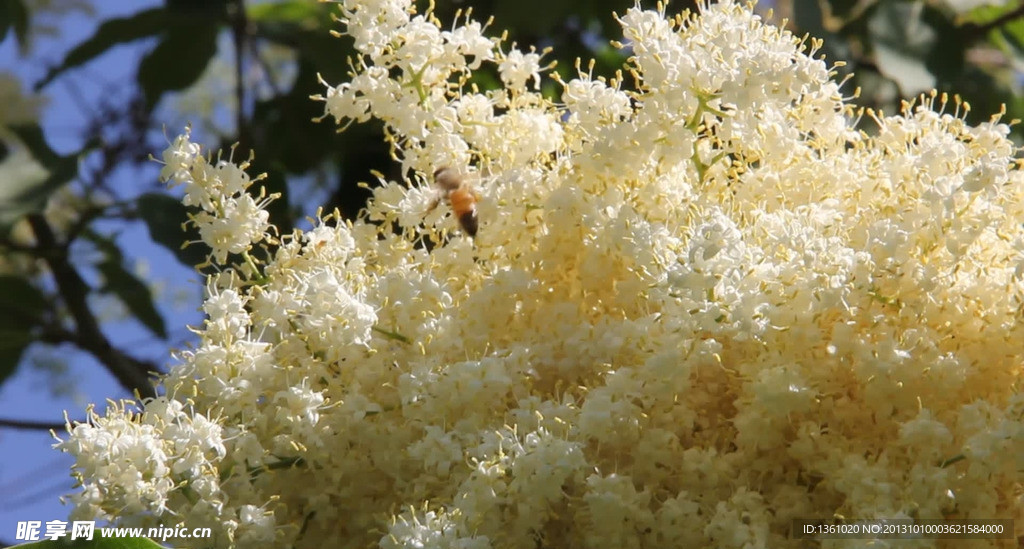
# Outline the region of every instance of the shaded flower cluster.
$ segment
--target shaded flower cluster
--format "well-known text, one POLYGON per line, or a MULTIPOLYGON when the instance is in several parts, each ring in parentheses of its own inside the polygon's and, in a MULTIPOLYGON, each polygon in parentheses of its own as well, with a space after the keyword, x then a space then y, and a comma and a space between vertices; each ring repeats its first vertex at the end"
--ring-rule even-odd
MULTIPOLYGON (((74 496, 76 515, 138 525, 175 519, 216 529, 218 546, 535 548, 540 547, 797 547, 788 534, 793 518, 1011 518, 1024 528, 1024 397, 1020 393, 1024 256, 1024 182, 1006 126, 997 120, 972 128, 933 95, 893 117, 870 113, 872 134, 851 129, 856 118, 829 69, 804 43, 731 1, 705 7, 698 17, 632 9, 619 18, 636 92, 584 71, 563 86, 558 104, 539 93, 543 52, 521 51, 483 35, 485 26, 466 18, 447 32, 430 14, 417 16, 405 0, 344 1, 340 16, 359 51, 350 82, 326 88, 324 113, 342 124, 380 118, 408 181, 382 181, 362 218, 353 224, 326 215, 311 231, 284 236, 269 262, 232 268, 224 259, 266 238, 267 226, 232 222, 213 259, 224 271, 211 280, 199 341, 162 382, 168 396, 148 402, 137 415, 119 406, 73 429, 60 448, 75 455, 84 491, 74 496), (457 166, 480 194, 478 238, 461 235, 449 207, 430 208, 437 195, 428 175, 441 166, 457 166), (480 67, 496 69, 504 88, 479 92, 468 79, 480 67)), ((213 169, 184 135, 165 153, 166 177, 186 184, 187 198, 217 219, 229 219, 243 179, 205 174, 213 169)))

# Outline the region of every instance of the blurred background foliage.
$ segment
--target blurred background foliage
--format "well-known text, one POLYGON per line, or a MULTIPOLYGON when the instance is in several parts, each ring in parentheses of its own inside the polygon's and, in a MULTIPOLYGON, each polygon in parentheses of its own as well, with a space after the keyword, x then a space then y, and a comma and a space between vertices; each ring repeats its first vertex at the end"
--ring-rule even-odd
MULTIPOLYGON (((168 348, 188 342, 172 341, 150 278, 132 266, 147 249, 125 249, 116 236, 126 225, 144 224, 154 246, 167 247, 183 265, 197 265, 206 255, 200 244, 181 249, 181 242, 197 238, 181 230, 187 211, 157 180, 158 164, 151 161, 188 122, 195 128, 196 140, 225 150, 237 143, 234 159, 256 155, 251 172, 270 175, 260 183, 282 197, 272 205, 272 222, 285 233, 322 207, 353 218, 366 201, 375 169, 397 179, 379 124, 367 123, 338 134, 332 122, 313 123, 324 110, 309 97, 324 91, 316 75, 335 85, 345 80, 352 51, 347 39, 332 37, 334 4, 311 1, 177 0, 143 3, 135 14, 104 19, 93 11, 102 0, 0 0, 0 41, 17 52, 18 64, 0 73, 0 361, 0 383, 9 378, 19 366, 48 355, 39 350, 67 346, 95 357, 128 392, 152 395, 149 373, 162 367, 112 343, 109 320, 98 309, 105 300, 119 303, 122 316, 143 327, 149 338, 168 348), (33 48, 42 37, 59 37, 61 17, 98 18, 94 32, 48 59, 33 48), (58 125, 41 123, 48 99, 59 86, 74 98, 80 124, 58 125), (135 62, 132 80, 108 80, 90 68, 110 54, 135 62), (102 92, 75 94, 88 87, 102 92), (127 47, 136 55, 116 54, 127 47)), ((826 41, 819 53, 831 64, 845 60, 839 78, 850 76, 843 89, 857 104, 895 114, 903 100, 934 88, 960 96, 971 104, 970 122, 985 122, 1005 104, 1007 120, 1021 117, 1024 106, 1018 94, 1024 48, 1024 7, 1019 2, 859 0, 782 0, 756 8, 776 24, 826 41)), ((553 51, 546 56, 566 80, 574 76, 576 59, 595 60, 594 75, 613 76, 627 56, 607 43, 622 36, 612 14, 630 8, 633 0, 574 1, 570 0, 437 0, 434 13, 449 26, 457 10, 471 10, 478 20, 493 16, 492 33, 508 29, 508 41, 553 51)), ((670 13, 695 8, 692 3, 671 1, 666 8, 670 13)), ((480 74, 481 88, 496 83, 494 74, 480 74)), ((556 97, 560 89, 550 82, 545 91, 556 97)))

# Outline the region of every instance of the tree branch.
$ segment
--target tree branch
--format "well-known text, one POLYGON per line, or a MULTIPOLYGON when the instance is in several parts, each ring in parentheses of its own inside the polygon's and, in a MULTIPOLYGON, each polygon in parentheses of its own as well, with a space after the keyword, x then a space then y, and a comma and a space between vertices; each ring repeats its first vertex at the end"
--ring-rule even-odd
POLYGON ((0 428, 7 428, 31 430, 63 431, 66 426, 63 422, 57 423, 35 421, 0 418, 0 428))
POLYGON ((236 118, 237 140, 244 154, 253 145, 249 141, 249 135, 248 120, 246 115, 245 70, 245 58, 246 44, 249 34, 249 23, 246 16, 244 0, 236 0, 228 5, 228 11, 231 23, 235 60, 235 97, 237 105, 236 118))
POLYGON ((1016 9, 1011 10, 991 21, 981 24, 972 23, 965 25, 965 34, 971 42, 985 35, 990 31, 1012 22, 1016 19, 1021 18, 1024 14, 1024 4, 1020 4, 1016 9))
POLYGON ((137 391, 142 398, 155 396, 155 390, 150 380, 152 372, 158 371, 154 364, 126 355, 114 347, 102 332, 98 322, 89 307, 86 298, 90 289, 68 260, 66 247, 58 243, 51 227, 42 215, 37 213, 28 216, 29 223, 33 230, 40 249, 46 262, 54 276, 58 290, 75 321, 77 332, 75 339, 80 347, 91 354, 109 370, 124 388, 130 391, 137 391))

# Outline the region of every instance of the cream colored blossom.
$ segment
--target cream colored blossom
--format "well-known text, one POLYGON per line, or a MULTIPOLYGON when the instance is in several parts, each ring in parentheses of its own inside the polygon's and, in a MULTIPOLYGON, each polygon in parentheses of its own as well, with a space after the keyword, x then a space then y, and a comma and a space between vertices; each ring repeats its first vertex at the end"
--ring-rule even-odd
MULTIPOLYGON (((830 69, 804 43, 731 1, 683 18, 634 7, 619 17, 636 90, 586 72, 563 82, 560 103, 536 91, 547 71, 539 55, 483 36, 484 26, 466 17, 446 28, 430 14, 414 14, 409 1, 344 1, 340 16, 358 51, 351 82, 326 85, 323 112, 341 125, 378 118, 408 181, 380 181, 363 216, 351 223, 325 215, 312 230, 275 238, 261 211, 267 197, 249 198, 244 166, 206 160, 185 133, 165 151, 163 179, 185 186, 187 203, 203 209, 195 218, 221 272, 208 283, 205 323, 163 383, 167 396, 144 404, 141 416, 119 406, 74 428, 59 447, 74 455, 83 491, 70 497, 79 516, 110 517, 127 524, 179 521, 215 529, 214 547, 299 547, 800 547, 788 534, 793 520, 812 518, 1012 518, 1024 526, 1024 399, 1021 395, 1024 281, 1024 182, 1006 124, 967 125, 944 98, 928 95, 896 116, 867 115, 875 130, 861 133, 830 69), (449 207, 429 208, 437 196, 430 176, 441 165, 458 168, 479 195, 477 238, 462 235, 449 207), (481 92, 467 82, 477 68, 496 69, 506 87, 481 92), (246 252, 270 243, 275 251, 261 264, 246 252), (225 265, 229 252, 247 261, 225 265)), ((978 546, 1012 546, 1015 541, 980 540, 978 546)))

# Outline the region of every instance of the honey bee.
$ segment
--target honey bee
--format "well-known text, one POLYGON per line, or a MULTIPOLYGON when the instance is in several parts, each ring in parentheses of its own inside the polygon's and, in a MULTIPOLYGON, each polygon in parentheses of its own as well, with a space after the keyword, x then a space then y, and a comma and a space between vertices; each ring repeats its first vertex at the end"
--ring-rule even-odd
POLYGON ((436 170, 433 175, 434 181, 442 195, 435 200, 431 208, 436 207, 438 202, 442 199, 448 203, 459 222, 464 232, 474 238, 478 229, 478 218, 476 208, 479 197, 458 171, 449 167, 443 167, 436 170))

